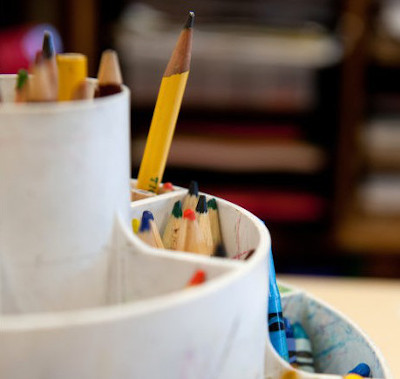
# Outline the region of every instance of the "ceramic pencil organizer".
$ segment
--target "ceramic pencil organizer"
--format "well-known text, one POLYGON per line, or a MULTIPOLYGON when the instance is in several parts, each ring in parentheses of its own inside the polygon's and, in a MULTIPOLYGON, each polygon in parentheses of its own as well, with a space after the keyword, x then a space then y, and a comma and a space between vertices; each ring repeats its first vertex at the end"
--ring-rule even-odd
POLYGON ((145 209, 152 210, 161 228, 175 200, 184 196, 185 191, 181 190, 130 204, 129 109, 129 93, 126 88, 119 94, 95 100, 63 103, 11 104, 16 76, 0 76, 0 88, 3 100, 0 107, 0 377, 17 379, 34 378, 81 379, 118 378, 262 378, 264 373, 265 348, 267 341, 266 319, 268 271, 267 257, 270 247, 269 234, 262 222, 248 212, 228 202, 218 200, 223 238, 228 255, 232 256, 250 249, 256 249, 247 262, 150 248, 131 232, 131 218, 140 214, 145 209), (199 287, 185 288, 186 283, 196 269, 203 269, 207 274, 207 281, 199 287))
POLYGON ((131 230, 131 218, 139 218, 144 210, 152 211, 160 231, 164 228, 174 203, 186 196, 184 189, 130 203, 129 112, 129 92, 125 87, 120 94, 90 101, 49 104, 13 104, 15 76, 0 76, 0 89, 3 100, 0 109, 0 377, 16 379, 69 378, 101 379, 138 378, 164 379, 197 378, 242 379, 282 378, 290 371, 297 378, 334 378, 344 374, 358 359, 368 361, 376 378, 391 378, 382 357, 371 342, 349 321, 326 306, 298 290, 288 289, 282 300, 284 315, 303 324, 316 346, 315 367, 326 374, 314 374, 296 370, 280 358, 271 345, 267 330, 268 259, 271 243, 268 231, 260 220, 245 210, 231 203, 217 198, 223 240, 228 258, 211 257, 153 248, 141 241, 131 230), (200 286, 185 288, 190 277, 199 268, 207 273, 207 281, 200 286), (253 253, 248 260, 228 259, 253 249, 253 253))

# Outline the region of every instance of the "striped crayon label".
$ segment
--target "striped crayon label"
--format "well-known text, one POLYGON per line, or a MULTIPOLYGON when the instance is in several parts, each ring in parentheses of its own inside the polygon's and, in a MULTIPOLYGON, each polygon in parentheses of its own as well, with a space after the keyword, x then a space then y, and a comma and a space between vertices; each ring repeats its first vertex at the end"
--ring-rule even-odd
POLYGON ((269 335, 271 343, 280 356, 287 361, 289 361, 288 351, 287 348, 286 339, 285 328, 283 320, 282 311, 277 313, 271 313, 268 315, 268 319, 269 335))
POLYGON ((305 338, 295 338, 296 354, 296 360, 295 364, 302 370, 309 372, 315 372, 314 367, 314 362, 311 348, 311 344, 309 340, 305 338))

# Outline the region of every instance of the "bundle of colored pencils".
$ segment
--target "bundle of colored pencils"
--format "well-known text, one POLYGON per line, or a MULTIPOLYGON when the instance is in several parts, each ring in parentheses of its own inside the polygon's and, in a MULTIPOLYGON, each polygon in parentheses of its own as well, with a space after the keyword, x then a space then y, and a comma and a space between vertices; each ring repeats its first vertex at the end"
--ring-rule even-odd
POLYGON ((107 50, 102 53, 97 79, 97 83, 91 84, 87 77, 87 58, 84 54, 72 53, 56 54, 52 35, 48 32, 44 32, 42 50, 37 52, 34 62, 30 65, 29 72, 23 69, 18 72, 15 89, 15 102, 19 103, 30 102, 48 102, 78 100, 91 99, 94 97, 102 97, 117 93, 122 91, 122 78, 117 53, 112 50, 107 50))
POLYGON ((218 209, 216 198, 212 198, 207 202, 206 195, 199 195, 198 186, 197 182, 192 181, 187 194, 183 200, 183 203, 179 200, 175 202, 169 218, 163 233, 162 238, 154 220, 154 216, 148 211, 143 212, 142 218, 140 223, 136 220, 132 222, 134 230, 143 241, 154 247, 163 248, 171 250, 184 251, 211 256, 211 255, 224 256, 224 250, 222 242, 218 209))

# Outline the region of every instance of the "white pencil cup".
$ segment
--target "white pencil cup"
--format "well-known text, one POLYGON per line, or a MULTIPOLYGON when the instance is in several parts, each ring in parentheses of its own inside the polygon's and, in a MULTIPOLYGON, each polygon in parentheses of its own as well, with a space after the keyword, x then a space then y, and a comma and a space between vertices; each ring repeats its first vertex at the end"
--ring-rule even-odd
MULTIPOLYGON (((144 210, 152 210, 159 228, 163 230, 174 202, 187 194, 183 189, 129 204, 129 91, 125 89, 120 94, 92 101, 60 104, 0 104, 0 372, 2 378, 25 379, 57 378, 114 379, 126 378, 155 379, 213 378, 226 379, 278 379, 291 370, 301 379, 334 378, 359 359, 369 359, 373 370, 379 377, 390 379, 390 374, 380 353, 362 332, 348 320, 323 304, 294 289, 283 296, 284 314, 305 324, 306 329, 317 342, 319 351, 332 348, 334 354, 317 360, 318 369, 333 374, 311 374, 293 369, 276 354, 269 340, 267 329, 268 267, 267 259, 271 244, 269 233, 260 220, 236 205, 217 198, 223 239, 229 257, 254 249, 251 259, 243 261, 156 249, 144 244, 131 231, 130 218, 139 218, 144 210), (186 283, 198 268, 207 273, 207 281, 199 287, 185 288, 186 283), (354 352, 359 348, 364 355, 338 359, 350 349, 354 352), (317 315, 313 324, 307 321, 310 314, 317 315), (337 350, 329 345, 337 336, 337 350)), ((5 100, 12 98, 15 77, 0 76, 0 90, 5 100)))
POLYGON ((0 76, 0 89, 5 102, 0 104, 0 207, 1 301, 0 306, 2 314, 54 311, 104 305, 113 300, 114 295, 108 286, 109 269, 108 262, 113 249, 112 244, 113 232, 117 217, 128 223, 130 166, 129 161, 130 151, 129 91, 125 88, 119 95, 93 101, 16 104, 7 102, 13 100, 16 76, 0 76))
POLYGON ((125 89, 121 94, 91 101, 57 104, 11 104, 15 77, 3 76, 0 80, 0 90, 7 103, 0 104, 0 245, 0 371, 2 377, 17 379, 50 377, 59 379, 146 378, 262 378, 267 337, 266 315, 268 272, 267 257, 270 247, 269 234, 262 222, 248 212, 228 202, 218 199, 224 239, 229 256, 255 248, 255 252, 248 262, 153 249, 142 243, 131 231, 129 218, 140 215, 144 209, 151 209, 161 229, 175 200, 182 199, 186 191, 180 190, 130 205, 129 164, 129 92, 125 89), (186 283, 197 269, 204 269, 208 281, 199 287, 185 289, 186 283))

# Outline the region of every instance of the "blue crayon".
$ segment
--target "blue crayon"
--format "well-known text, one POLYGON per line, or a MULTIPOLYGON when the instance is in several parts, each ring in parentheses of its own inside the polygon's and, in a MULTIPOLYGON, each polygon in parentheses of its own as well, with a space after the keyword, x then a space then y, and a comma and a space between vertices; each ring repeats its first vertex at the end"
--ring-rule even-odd
POLYGON ((276 281, 274 263, 272 253, 270 249, 269 284, 268 313, 268 324, 270 341, 277 352, 283 359, 289 362, 289 357, 284 324, 282 313, 281 300, 279 290, 276 281))
POLYGON ((293 331, 293 329, 289 320, 288 319, 284 317, 284 321, 286 337, 289 360, 290 365, 291 364, 296 362, 296 352, 295 341, 293 331))
POLYGON ((292 325, 294 338, 295 338, 296 354, 296 361, 293 365, 304 371, 311 372, 311 373, 315 372, 314 365, 314 361, 312 351, 311 343, 309 338, 303 327, 297 322, 292 325))
POLYGON ((369 378, 371 375, 371 371, 369 366, 365 363, 360 363, 354 368, 350 371, 348 372, 349 374, 352 373, 357 374, 363 377, 369 378))

